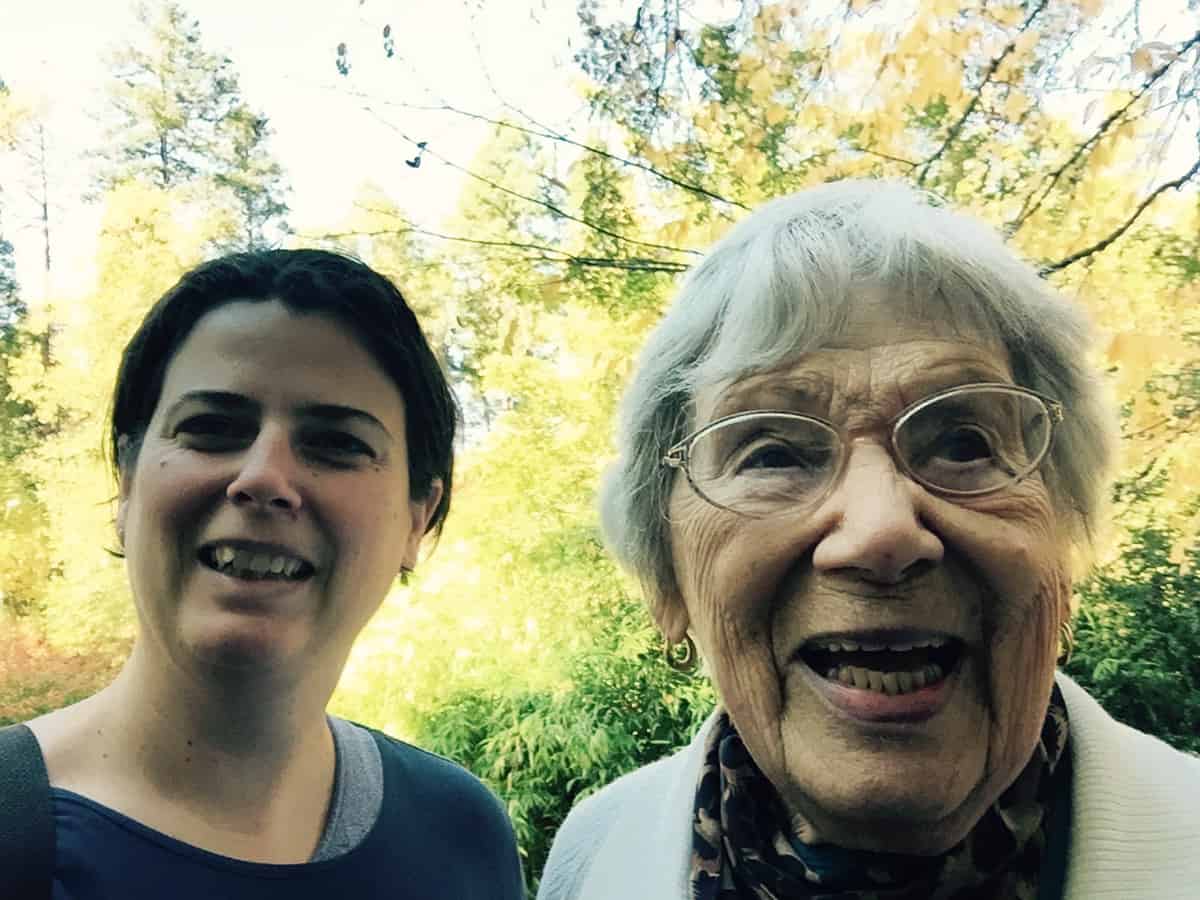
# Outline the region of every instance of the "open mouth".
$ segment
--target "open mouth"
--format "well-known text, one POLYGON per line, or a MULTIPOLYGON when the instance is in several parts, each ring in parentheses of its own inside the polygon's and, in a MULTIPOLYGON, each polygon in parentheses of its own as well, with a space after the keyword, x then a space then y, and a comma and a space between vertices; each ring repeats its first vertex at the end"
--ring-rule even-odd
POLYGON ((248 547, 219 542, 202 547, 198 554, 199 561, 208 568, 225 575, 251 581, 275 580, 280 581, 301 581, 311 576, 315 571, 313 565, 301 558, 263 548, 248 547))
POLYGON ((808 642, 799 652, 800 659, 824 679, 844 686, 890 695, 909 694, 939 683, 954 673, 963 656, 965 646, 959 639, 946 637, 930 637, 910 640, 877 641, 824 638, 808 642))

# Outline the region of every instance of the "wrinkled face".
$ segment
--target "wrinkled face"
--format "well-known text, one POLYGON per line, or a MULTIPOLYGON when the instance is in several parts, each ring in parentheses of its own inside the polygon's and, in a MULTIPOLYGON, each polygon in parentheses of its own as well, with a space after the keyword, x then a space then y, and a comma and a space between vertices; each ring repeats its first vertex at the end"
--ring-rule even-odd
POLYGON ((678 589, 660 600, 656 616, 668 637, 678 640, 689 627, 707 661, 724 704, 756 762, 779 791, 799 833, 805 840, 897 852, 937 853, 957 843, 1020 772, 1035 748, 1053 679, 1059 623, 1069 607, 1065 555, 1046 488, 1037 474, 997 493, 969 498, 936 496, 900 472, 889 450, 888 423, 905 408, 938 390, 970 382, 1013 382, 1006 355, 999 346, 971 341, 936 323, 897 320, 884 304, 867 297, 840 338, 780 369, 696 397, 696 427, 733 412, 784 407, 844 425, 851 438, 843 476, 819 504, 798 514, 751 519, 704 502, 681 476, 676 478, 670 500, 671 538, 678 589))
POLYGON ((402 565, 413 566, 426 523, 440 496, 440 484, 429 497, 414 502, 409 491, 404 402, 397 388, 354 337, 331 318, 290 313, 281 303, 231 302, 203 316, 170 362, 157 406, 133 469, 124 473, 118 517, 143 640, 186 671, 210 668, 254 670, 336 679, 353 640, 380 603, 402 565))

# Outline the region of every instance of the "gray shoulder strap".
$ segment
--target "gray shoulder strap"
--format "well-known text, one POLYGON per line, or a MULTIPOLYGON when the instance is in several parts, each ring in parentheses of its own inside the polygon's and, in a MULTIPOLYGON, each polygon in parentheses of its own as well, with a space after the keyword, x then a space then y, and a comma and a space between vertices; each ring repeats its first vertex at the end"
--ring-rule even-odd
POLYGON ((27 898, 38 900, 51 897, 55 837, 52 805, 47 773, 40 747, 32 732, 25 724, 0 728, 0 897, 27 898))

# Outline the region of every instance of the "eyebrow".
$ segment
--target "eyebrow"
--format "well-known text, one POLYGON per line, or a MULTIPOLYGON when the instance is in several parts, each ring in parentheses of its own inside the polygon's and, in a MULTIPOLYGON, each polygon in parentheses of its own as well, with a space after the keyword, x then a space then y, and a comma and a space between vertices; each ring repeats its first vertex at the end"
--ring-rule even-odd
MULTIPOLYGON (((251 398, 232 392, 222 391, 196 390, 184 393, 175 401, 167 411, 167 417, 172 416, 183 406, 189 403, 197 403, 250 413, 257 413, 261 411, 261 404, 251 398)), ((356 420, 381 430, 389 437, 393 436, 383 423, 373 415, 358 408, 335 404, 306 404, 295 408, 296 414, 302 417, 320 419, 332 422, 356 420)))
MULTIPOLYGON (((824 373, 808 370, 797 373, 789 373, 776 381, 774 373, 760 373, 735 384, 726 390, 714 406, 712 416, 716 418, 756 408, 768 408, 790 411, 812 412, 825 401, 832 386, 832 379, 824 373)), ((940 391, 966 384, 985 382, 1007 382, 1010 378, 1002 371, 989 364, 972 359, 949 358, 934 363, 900 386, 903 395, 909 397, 909 404, 940 391)))
POLYGON ((759 383, 745 382, 734 386, 726 391, 714 406, 713 417, 719 417, 755 407, 761 408, 764 402, 773 409, 794 410, 811 410, 819 403, 822 396, 827 394, 829 389, 826 381, 807 374, 801 378, 789 378, 782 383, 771 381, 764 376, 759 383))

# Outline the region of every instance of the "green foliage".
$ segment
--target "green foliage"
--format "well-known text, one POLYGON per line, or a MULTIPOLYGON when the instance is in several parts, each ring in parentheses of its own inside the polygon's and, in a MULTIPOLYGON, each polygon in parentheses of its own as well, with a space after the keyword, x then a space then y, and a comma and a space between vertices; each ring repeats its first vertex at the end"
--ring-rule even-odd
POLYGON ((574 803, 625 773, 656 760, 686 743, 713 706, 713 695, 706 679, 674 673, 663 661, 658 637, 647 626, 645 610, 630 601, 594 623, 585 631, 602 639, 568 659, 566 683, 558 689, 514 690, 504 685, 449 695, 422 720, 413 735, 420 744, 459 761, 483 777, 506 802, 524 857, 523 863, 532 896, 555 831, 574 803))
POLYGON ((1148 524, 1131 530, 1116 560, 1094 573, 1078 590, 1082 605, 1075 618, 1076 649, 1065 670, 1088 690, 1110 714, 1133 727, 1162 738, 1182 750, 1200 753, 1200 578, 1200 546, 1189 547, 1183 567, 1170 558, 1178 537, 1162 526, 1148 524))

